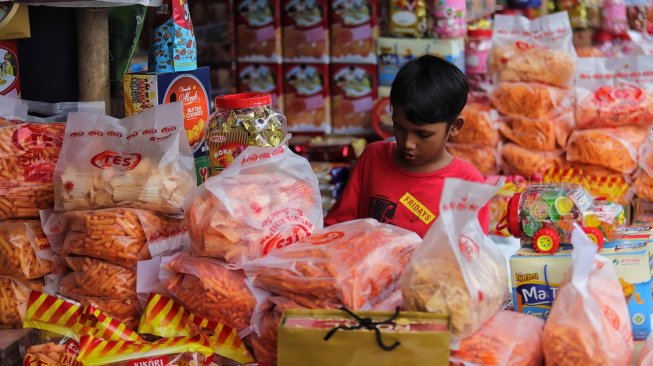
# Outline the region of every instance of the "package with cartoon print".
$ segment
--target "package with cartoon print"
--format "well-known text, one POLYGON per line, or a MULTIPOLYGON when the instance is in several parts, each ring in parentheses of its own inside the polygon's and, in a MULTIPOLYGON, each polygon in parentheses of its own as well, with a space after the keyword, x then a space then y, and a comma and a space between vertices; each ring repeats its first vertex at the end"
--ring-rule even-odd
POLYGON ((283 110, 283 103, 284 99, 283 94, 283 65, 275 63, 257 63, 239 62, 237 66, 238 78, 238 93, 267 93, 271 94, 272 100, 272 107, 278 110, 283 110))
POLYGON ((377 95, 377 65, 355 64, 332 64, 330 70, 331 80, 332 124, 333 132, 337 134, 364 135, 371 135, 373 131, 371 122, 373 110, 377 95))
POLYGON ((60 159, 55 169, 53 182, 55 194, 55 211, 95 210, 104 208, 123 207, 140 208, 175 215, 183 214, 183 200, 195 185, 193 154, 183 128, 183 103, 171 103, 149 109, 140 114, 121 120, 100 114, 80 113, 70 113, 66 127, 66 137, 61 150, 60 159))
POLYGON ((186 207, 193 254, 223 259, 231 263, 240 264, 265 255, 305 238, 323 226, 323 216, 319 186, 313 170, 306 159, 295 154, 286 145, 274 148, 249 147, 225 170, 218 176, 210 179, 187 199, 186 207))
POLYGON ((265 0, 261 1, 253 0, 237 0, 235 5, 237 33, 237 56, 239 62, 255 62, 276 63, 278 64, 282 62, 282 30, 281 21, 282 15, 281 0, 265 0))
POLYGON ((331 122, 331 110, 329 68, 329 64, 284 64, 284 111, 288 121, 289 132, 313 132, 330 133, 332 129, 331 122))
POLYGON ((179 71, 189 71, 197 68, 197 47, 189 9, 187 0, 163 0, 161 4, 156 10, 154 24, 154 28, 151 33, 151 41, 149 49, 148 70, 155 73, 167 73, 179 71))
POLYGON ((427 36, 428 26, 428 2, 424 0, 407 1, 399 0, 390 0, 388 16, 389 18, 389 32, 392 37, 404 37, 421 38, 427 36))
POLYGON ((505 259, 492 240, 484 234, 478 219, 478 211, 496 194, 503 184, 492 186, 450 178, 445 180, 442 196, 448 198, 441 201, 440 215, 427 233, 422 244, 417 250, 412 261, 407 267, 401 278, 401 288, 407 310, 431 312, 450 316, 454 341, 470 336, 479 329, 489 319, 497 313, 508 298, 509 281, 505 259))
POLYGON ((328 64, 330 59, 329 38, 329 9, 327 0, 282 0, 283 46, 283 56, 284 62, 292 62, 321 63, 328 64))
POLYGON ((330 8, 331 61, 333 63, 363 63, 376 64, 377 60, 375 52, 375 41, 378 35, 378 23, 377 14, 379 5, 377 1, 369 0, 359 1, 339 0, 331 1, 330 8))

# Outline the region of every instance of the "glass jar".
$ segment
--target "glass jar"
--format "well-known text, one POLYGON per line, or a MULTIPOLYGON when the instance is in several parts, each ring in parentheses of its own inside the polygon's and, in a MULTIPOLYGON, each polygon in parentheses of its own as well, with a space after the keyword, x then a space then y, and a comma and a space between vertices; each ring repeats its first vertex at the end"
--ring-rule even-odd
POLYGON ((286 117, 272 107, 272 95, 267 93, 240 93, 216 97, 215 102, 216 111, 209 118, 206 140, 209 147, 209 160, 211 175, 217 175, 229 166, 248 146, 269 147, 276 147, 284 143, 287 129, 286 117))

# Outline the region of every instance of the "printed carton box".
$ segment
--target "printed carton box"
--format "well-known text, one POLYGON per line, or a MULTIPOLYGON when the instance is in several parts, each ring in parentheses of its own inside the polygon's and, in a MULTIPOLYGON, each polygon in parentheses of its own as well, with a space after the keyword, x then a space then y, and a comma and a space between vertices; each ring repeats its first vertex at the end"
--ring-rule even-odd
POLYGON ((146 109, 161 104, 180 101, 184 104, 184 124, 190 145, 194 153, 198 185, 208 178, 208 149, 204 137, 205 129, 210 113, 210 76, 208 66, 192 71, 163 74, 149 73, 135 73, 125 75, 124 82, 125 114, 131 116, 139 113, 146 109))
POLYGON ((257 92, 270 93, 272 96, 272 103, 275 108, 283 110, 283 68, 282 64, 268 63, 238 63, 238 88, 239 92, 257 92))
POLYGON ((16 41, 0 41, 0 95, 3 95, 20 99, 21 91, 19 67, 18 50, 16 41))
POLYGON ((364 64, 331 64, 331 86, 332 108, 332 125, 334 133, 353 135, 368 135, 374 132, 371 121, 374 107, 377 96, 377 70, 376 65, 364 64))
POLYGON ((282 0, 283 15, 282 19, 283 25, 283 57, 285 62, 320 63, 329 63, 329 35, 328 0, 314 0, 310 1, 296 0, 282 0))
POLYGON ((377 16, 378 2, 370 0, 355 1, 347 0, 335 0, 331 2, 330 14, 331 60, 332 63, 367 63, 376 64, 377 60, 375 50, 375 40, 378 35, 378 29, 377 16))
POLYGON ((329 64, 284 64, 284 112, 287 118, 289 130, 294 132, 331 133, 330 113, 329 64))
MULTIPOLYGON (((645 339, 651 331, 653 302, 652 291, 652 274, 653 264, 651 260, 653 252, 653 242, 651 242, 651 232, 648 228, 629 233, 623 238, 612 243, 609 248, 602 249, 601 254, 612 262, 623 287, 631 318, 634 339, 645 339)), ((564 250, 553 255, 545 255, 534 252, 531 248, 522 247, 515 255, 510 258, 511 276, 514 306, 516 311, 541 317, 546 319, 550 312, 562 279, 571 266, 571 250, 564 250)))
POLYGON ((454 64, 464 71, 464 65, 465 61, 464 54, 465 44, 464 39, 451 39, 447 40, 437 39, 408 39, 380 37, 377 41, 377 50, 379 69, 379 84, 382 86, 391 86, 394 79, 400 68, 406 63, 411 60, 427 54, 439 56, 454 64))
POLYGON ((281 14, 281 0, 236 0, 236 7, 237 41, 237 53, 239 62, 257 62, 282 63, 282 37, 281 14))

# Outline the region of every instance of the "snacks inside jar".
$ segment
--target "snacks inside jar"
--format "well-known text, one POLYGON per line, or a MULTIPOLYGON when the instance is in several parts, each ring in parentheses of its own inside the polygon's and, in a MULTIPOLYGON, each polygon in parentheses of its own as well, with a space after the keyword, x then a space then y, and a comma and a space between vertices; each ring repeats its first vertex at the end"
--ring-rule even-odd
POLYGON ((270 94, 258 93, 241 93, 217 97, 215 101, 216 111, 210 118, 207 136, 207 142, 209 147, 211 174, 217 175, 233 162, 233 160, 249 146, 268 147, 277 147, 284 142, 286 131, 286 116, 272 108, 272 99, 270 94))
POLYGON ((626 225, 626 214, 623 206, 617 203, 601 200, 595 200, 587 211, 583 213, 583 227, 588 228, 593 228, 598 229, 605 238, 610 241, 620 238, 623 231, 626 225))

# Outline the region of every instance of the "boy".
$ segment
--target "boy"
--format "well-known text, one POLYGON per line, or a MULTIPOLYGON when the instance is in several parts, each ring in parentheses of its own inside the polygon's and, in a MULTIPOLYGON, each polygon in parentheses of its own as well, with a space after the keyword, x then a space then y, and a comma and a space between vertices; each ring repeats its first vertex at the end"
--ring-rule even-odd
MULTIPOLYGON (((478 170, 470 164, 452 156, 444 147, 450 136, 458 134, 463 124, 460 114, 467 101, 468 87, 465 75, 453 64, 434 56, 423 56, 404 65, 393 82, 390 97, 393 110, 393 120, 396 143, 384 141, 370 144, 362 154, 353 170, 342 197, 325 218, 326 225, 363 218, 372 218, 413 231, 423 237, 438 215, 440 198, 445 179, 454 177, 476 182, 484 181, 478 170)), ((487 234, 489 222, 489 213, 486 205, 479 214, 479 221, 487 234)))

